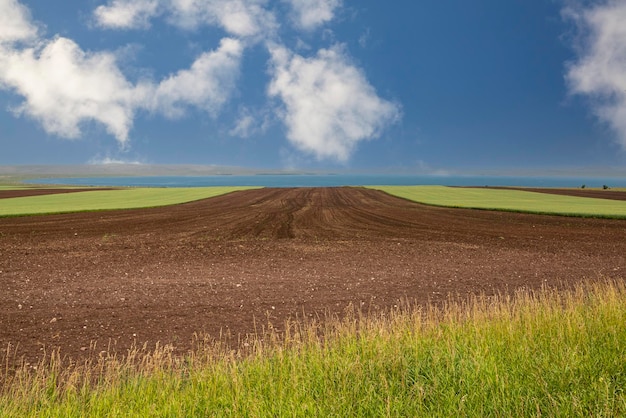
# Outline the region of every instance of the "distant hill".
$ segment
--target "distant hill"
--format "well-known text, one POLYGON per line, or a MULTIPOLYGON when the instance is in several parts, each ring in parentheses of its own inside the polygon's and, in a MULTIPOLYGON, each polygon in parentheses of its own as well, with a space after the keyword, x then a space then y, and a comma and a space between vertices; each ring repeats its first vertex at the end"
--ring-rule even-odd
POLYGON ((0 166, 0 181, 10 182, 33 178, 80 177, 135 176, 198 176, 221 175, 244 175, 267 174, 314 174, 309 172, 278 170, 262 170, 247 168, 210 165, 168 165, 134 164, 113 163, 109 164, 61 165, 10 165, 0 166))

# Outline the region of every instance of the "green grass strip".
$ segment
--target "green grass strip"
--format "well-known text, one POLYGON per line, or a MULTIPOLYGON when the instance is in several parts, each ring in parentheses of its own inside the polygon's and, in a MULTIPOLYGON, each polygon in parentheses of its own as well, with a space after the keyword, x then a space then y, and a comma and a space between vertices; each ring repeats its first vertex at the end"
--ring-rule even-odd
POLYGON ((30 188, 28 186, 14 185, 6 185, 0 184, 0 190, 21 190, 30 188))
POLYGON ((368 188, 379 190, 401 198, 429 205, 462 208, 511 211, 544 214, 612 218, 626 218, 626 201, 556 195, 518 190, 509 190, 474 188, 461 188, 441 186, 368 186, 368 188))
POLYGON ((77 192, 73 193, 0 199, 0 216, 14 216, 91 211, 155 207, 188 202, 216 196, 240 190, 250 189, 250 187, 201 187, 197 188, 133 188, 117 190, 108 190, 77 192))
POLYGON ((478 298, 468 304, 452 304, 442 311, 430 310, 398 309, 376 317, 362 317, 357 314, 335 324, 291 324, 291 333, 283 340, 267 338, 252 343, 254 350, 250 357, 238 358, 236 353, 197 352, 179 361, 163 348, 142 358, 139 366, 117 361, 93 366, 87 370, 61 368, 58 363, 20 374, 8 382, 0 396, 0 417, 142 417, 146 416, 225 417, 492 417, 567 417, 624 416, 626 412, 626 295, 624 283, 592 285, 569 292, 521 292, 514 298, 478 298))

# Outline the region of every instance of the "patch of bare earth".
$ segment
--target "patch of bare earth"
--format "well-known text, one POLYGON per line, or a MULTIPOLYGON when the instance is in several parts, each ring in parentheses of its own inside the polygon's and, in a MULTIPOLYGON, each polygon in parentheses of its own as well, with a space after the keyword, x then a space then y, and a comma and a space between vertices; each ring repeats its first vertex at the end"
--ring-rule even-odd
POLYGON ((26 188, 24 189, 16 189, 0 190, 0 199, 8 198, 21 197, 35 196, 56 194, 73 193, 87 191, 109 190, 112 188, 74 188, 68 189, 46 188, 26 188))
POLYGON ((269 322, 279 329, 288 317, 343 312, 349 304, 366 309, 385 309, 405 299, 423 304, 445 300, 449 295, 506 292, 521 287, 568 286, 585 279, 622 278, 626 269, 626 221, 574 218, 430 207, 395 198, 381 192, 359 188, 255 189, 175 206, 150 209, 10 218, 0 218, 0 350, 9 348, 33 362, 45 351, 60 347, 61 354, 77 359, 110 349, 123 354, 133 344, 173 343, 180 353, 190 348, 194 333, 229 334, 235 339, 269 322))
POLYGON ((500 187, 486 187, 493 189, 504 189, 528 191, 532 192, 579 197, 596 198, 614 200, 626 201, 626 192, 622 191, 615 191, 610 189, 604 190, 574 189, 538 188, 522 188, 500 187))

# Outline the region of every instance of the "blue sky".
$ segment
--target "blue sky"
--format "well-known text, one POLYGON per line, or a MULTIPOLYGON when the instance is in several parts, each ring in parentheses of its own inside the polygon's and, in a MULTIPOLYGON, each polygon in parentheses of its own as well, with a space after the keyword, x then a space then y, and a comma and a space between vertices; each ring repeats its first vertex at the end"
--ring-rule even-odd
POLYGON ((445 173, 450 172, 533 170, 622 169, 626 166, 626 7, 623 1, 428 0, 387 2, 363 0, 73 0, 51 3, 46 0, 0 0, 0 164, 70 164, 127 162, 158 164, 202 164, 274 169, 284 168, 445 173))

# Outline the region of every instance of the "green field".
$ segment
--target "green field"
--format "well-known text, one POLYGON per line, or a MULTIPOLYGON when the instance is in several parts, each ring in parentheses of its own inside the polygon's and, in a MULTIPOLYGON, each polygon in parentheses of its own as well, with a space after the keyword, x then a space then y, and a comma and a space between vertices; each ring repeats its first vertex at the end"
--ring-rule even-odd
POLYGON ((369 186, 369 188, 383 191, 392 195, 425 204, 439 206, 489 210, 500 210, 532 213, 614 218, 626 218, 626 201, 555 195, 517 190, 509 190, 474 188, 460 188, 440 186, 369 186))
POLYGON ((51 362, 23 370, 0 386, 0 417, 133 417, 156 416, 189 417, 356 417, 412 417, 493 416, 514 417, 557 416, 561 417, 620 416, 626 415, 626 290, 623 282, 582 285, 574 291, 518 292, 514 298, 477 298, 467 303, 451 303, 441 311, 434 308, 400 308, 375 316, 350 315, 342 321, 327 319, 323 322, 285 324, 287 335, 281 339, 270 334, 248 341, 249 350, 242 353, 211 344, 201 345, 184 357, 175 357, 167 346, 151 352, 140 349, 130 353, 130 359, 108 357, 87 365, 70 365, 53 356, 51 362))
POLYGON ((27 189, 31 187, 16 185, 0 184, 0 190, 18 190, 27 189))
POLYGON ((0 199, 0 216, 13 216, 58 213, 153 207, 183 203, 203 199, 241 190, 250 189, 250 187, 200 187, 198 188, 132 188, 116 190, 101 190, 39 196, 0 199))
MULTIPOLYGON (((452 207, 491 210, 500 210, 532 213, 611 218, 626 218, 626 201, 554 195, 517 190, 508 190, 473 188, 460 188, 441 186, 369 186, 369 188, 380 190, 395 196, 430 205, 452 207)), ((199 188, 130 188, 118 190, 91 191, 41 196, 0 199, 0 217, 12 216, 90 211, 154 207, 182 203, 229 193, 233 191, 249 189, 251 187, 201 187, 199 188)), ((21 186, 5 185, 0 187, 1 190, 26 188, 21 186)))

